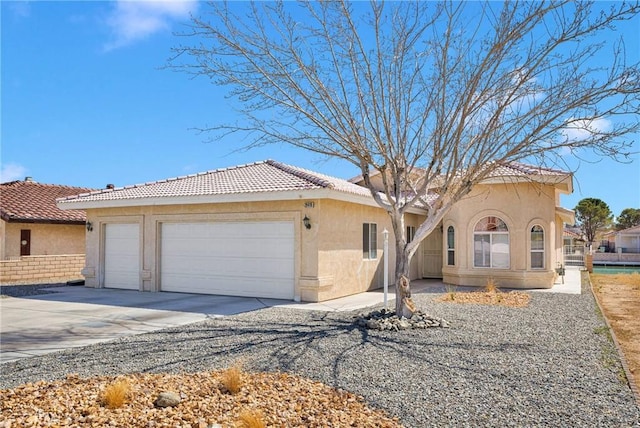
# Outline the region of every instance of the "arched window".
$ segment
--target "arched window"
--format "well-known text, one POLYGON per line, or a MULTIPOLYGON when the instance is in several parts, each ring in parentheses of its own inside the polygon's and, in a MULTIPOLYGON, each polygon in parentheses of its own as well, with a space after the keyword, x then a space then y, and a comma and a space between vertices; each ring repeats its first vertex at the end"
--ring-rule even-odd
POLYGON ((531 230, 531 269, 543 269, 544 267, 545 252, 544 245, 544 229, 539 225, 534 225, 531 230))
POLYGON ((474 229, 474 267, 478 267, 508 269, 510 265, 509 232, 506 223, 498 217, 490 216, 479 220, 474 229))
POLYGON ((451 266, 455 266, 455 232, 453 226, 449 226, 447 229, 447 265, 451 266))

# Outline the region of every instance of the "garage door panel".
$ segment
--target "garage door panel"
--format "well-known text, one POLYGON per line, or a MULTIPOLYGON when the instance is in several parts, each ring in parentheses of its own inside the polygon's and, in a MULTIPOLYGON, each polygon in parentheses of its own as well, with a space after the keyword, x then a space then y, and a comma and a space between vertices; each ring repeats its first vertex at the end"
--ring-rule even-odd
POLYGON ((293 223, 289 222, 272 221, 267 222, 168 223, 162 224, 161 253, 161 289, 167 291, 173 291, 292 299, 294 284, 294 232, 293 223))
POLYGON ((105 229, 104 260, 104 286, 107 288, 113 288, 139 290, 140 253, 139 255, 139 224, 106 224, 105 229))

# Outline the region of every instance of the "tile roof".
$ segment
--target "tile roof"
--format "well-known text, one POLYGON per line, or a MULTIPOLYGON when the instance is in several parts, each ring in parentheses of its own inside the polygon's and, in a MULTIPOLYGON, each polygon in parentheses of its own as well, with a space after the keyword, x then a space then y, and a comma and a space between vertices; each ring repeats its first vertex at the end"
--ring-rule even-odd
POLYGON ((490 175, 491 177, 510 176, 556 176, 560 175, 563 176, 570 174, 569 172, 556 169, 542 167, 516 162, 502 162, 490 175))
POLYGON ((616 233, 627 234, 640 234, 640 225, 638 225, 629 228, 617 231, 616 233))
MULTIPOLYGON (((542 176, 566 176, 570 174, 570 172, 557 169, 547 168, 516 162, 502 162, 496 169, 489 174, 489 178, 521 176, 521 177, 542 176)), ((364 179, 362 175, 358 175, 348 180, 354 183, 362 182, 364 179)), ((423 169, 417 167, 414 169, 418 172, 423 169)), ((374 175, 378 174, 378 172, 371 174, 374 175)))
POLYGON ((225 195, 293 191, 301 191, 317 189, 330 189, 355 195, 370 196, 369 190, 339 178, 329 176, 271 160, 267 160, 250 164, 231 167, 185 176, 111 189, 105 189, 75 196, 59 199, 58 202, 62 204, 70 202, 90 202, 124 200, 136 200, 152 198, 225 195))
POLYGON ((6 182, 0 184, 0 215, 3 220, 10 222, 82 224, 87 220, 84 210, 60 210, 55 203, 57 198, 85 193, 93 189, 68 186, 36 183, 32 180, 6 182))

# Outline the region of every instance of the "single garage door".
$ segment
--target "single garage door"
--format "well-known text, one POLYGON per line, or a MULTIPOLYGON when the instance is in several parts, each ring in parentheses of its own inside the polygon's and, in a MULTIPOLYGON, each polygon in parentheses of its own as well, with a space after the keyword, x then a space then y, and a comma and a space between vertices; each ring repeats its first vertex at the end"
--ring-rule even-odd
POLYGON ((104 268, 104 286, 107 288, 113 288, 139 290, 140 266, 139 224, 107 224, 105 227, 104 268))
POLYGON ((267 222, 218 222, 196 223, 163 223, 161 229, 161 290, 166 291, 289 299, 294 298, 294 227, 292 222, 278 221, 267 222))

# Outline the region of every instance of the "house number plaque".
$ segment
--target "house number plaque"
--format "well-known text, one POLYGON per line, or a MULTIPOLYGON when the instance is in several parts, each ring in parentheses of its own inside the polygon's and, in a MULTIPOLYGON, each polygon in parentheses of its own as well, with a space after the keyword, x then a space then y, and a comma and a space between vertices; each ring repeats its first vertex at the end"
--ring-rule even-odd
POLYGON ((307 208, 314 208, 315 204, 313 201, 307 201, 309 202, 305 202, 304 207, 307 208))

